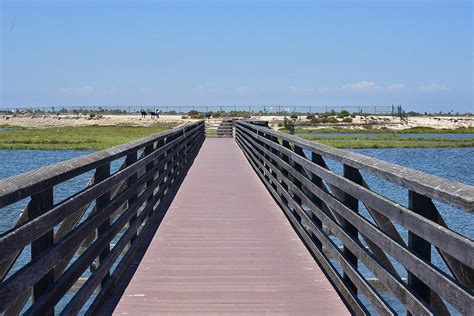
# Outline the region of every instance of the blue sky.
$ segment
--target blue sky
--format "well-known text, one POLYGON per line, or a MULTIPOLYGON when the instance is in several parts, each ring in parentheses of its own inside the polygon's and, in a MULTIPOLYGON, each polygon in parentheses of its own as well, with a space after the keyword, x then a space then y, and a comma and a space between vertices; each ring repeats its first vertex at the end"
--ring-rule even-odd
POLYGON ((148 104, 167 105, 309 105, 319 106, 380 105, 402 104, 407 109, 430 112, 445 111, 473 112, 473 5, 471 1, 311 1, 302 2, 268 1, 198 1, 186 2, 132 1, 1 1, 1 107, 22 106, 136 105, 148 104))

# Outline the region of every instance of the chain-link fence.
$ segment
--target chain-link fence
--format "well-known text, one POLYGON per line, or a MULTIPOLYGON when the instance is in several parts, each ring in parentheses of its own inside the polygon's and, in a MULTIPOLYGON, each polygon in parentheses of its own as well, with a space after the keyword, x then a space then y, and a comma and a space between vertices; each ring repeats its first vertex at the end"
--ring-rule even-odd
POLYGON ((237 106, 170 106, 166 105, 160 106, 151 105, 147 106, 81 106, 59 107, 22 107, 0 108, 0 113, 6 114, 9 113, 25 114, 23 113, 38 114, 67 114, 92 113, 115 114, 134 114, 143 111, 148 113, 159 111, 163 114, 187 114, 193 110, 200 113, 217 112, 237 115, 242 114, 263 115, 286 115, 293 114, 297 115, 314 114, 320 114, 328 112, 336 112, 347 111, 352 114, 387 115, 394 115, 398 116, 405 111, 399 106, 273 106, 275 105, 267 106, 263 105, 249 106, 235 105, 237 106))

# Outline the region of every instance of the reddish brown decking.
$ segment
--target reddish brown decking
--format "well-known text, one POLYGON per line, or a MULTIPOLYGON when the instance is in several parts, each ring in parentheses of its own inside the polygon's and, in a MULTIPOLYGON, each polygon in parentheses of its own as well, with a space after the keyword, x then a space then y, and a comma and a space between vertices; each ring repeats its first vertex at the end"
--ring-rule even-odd
POLYGON ((236 313, 245 314, 263 314, 268 313, 302 315, 337 315, 348 314, 346 307, 294 231, 283 213, 267 191, 233 139, 207 139, 139 265, 137 270, 115 309, 114 314, 222 314, 236 313))

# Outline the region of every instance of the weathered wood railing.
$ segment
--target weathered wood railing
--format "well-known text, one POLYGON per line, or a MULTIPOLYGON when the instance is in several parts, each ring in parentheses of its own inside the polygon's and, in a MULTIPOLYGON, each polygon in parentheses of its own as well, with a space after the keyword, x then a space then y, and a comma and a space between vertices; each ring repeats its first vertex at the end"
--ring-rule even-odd
POLYGON ((384 315, 405 312, 421 315, 461 313, 467 315, 474 315, 473 295, 474 279, 474 244, 471 239, 449 228, 434 203, 443 203, 461 213, 474 229, 474 187, 430 175, 387 162, 308 141, 245 122, 236 122, 236 140, 255 170, 283 210, 345 302, 355 314, 379 313, 384 315), (405 192, 408 198, 408 205, 395 202, 369 188, 363 172, 389 182, 405 192), (330 170, 326 160, 341 164, 343 169, 342 175, 330 170), (442 257, 441 263, 433 261, 433 255, 442 257))
POLYGON ((207 119, 205 122, 205 126, 206 138, 212 138, 216 137, 221 138, 229 138, 233 137, 233 132, 234 120, 230 119, 207 119))
POLYGON ((0 181, 0 209, 24 199, 30 199, 16 226, 0 235, 0 314, 17 314, 23 311, 27 314, 52 314, 56 310, 66 315, 94 311, 128 266, 142 239, 159 224, 200 147, 204 139, 204 122, 197 122, 120 146, 73 159, 0 181), (85 189, 55 204, 53 197, 55 187, 77 176, 95 170, 95 174, 85 189), (17 262, 21 252, 31 248, 31 254, 23 264, 17 262), (125 158, 124 163, 115 173, 111 173, 111 163, 125 158), (12 270, 16 262, 20 266, 12 270))

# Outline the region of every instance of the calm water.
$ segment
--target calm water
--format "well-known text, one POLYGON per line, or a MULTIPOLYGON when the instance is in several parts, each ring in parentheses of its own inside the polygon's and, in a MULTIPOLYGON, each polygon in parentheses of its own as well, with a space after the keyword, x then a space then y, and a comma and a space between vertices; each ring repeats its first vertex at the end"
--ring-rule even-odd
MULTIPOLYGON (((430 138, 441 138, 462 139, 470 139, 474 138, 474 134, 396 134, 397 136, 404 137, 430 138)), ((297 136, 312 136, 325 137, 348 136, 352 136, 357 137, 364 136, 371 137, 375 136, 394 135, 387 133, 388 134, 378 133, 308 133, 306 134, 294 134, 297 136)))
MULTIPOLYGON (((462 182, 467 184, 474 185, 474 148, 470 148, 402 149, 358 149, 352 151, 376 158, 385 160, 442 177, 462 182)), ((47 165, 90 153, 92 151, 78 151, 74 150, 56 151, 8 150, 0 150, 0 179, 26 172, 47 165)), ((474 238, 474 223, 471 216, 467 216, 462 212, 441 203, 436 203, 445 220, 452 229, 472 239, 474 238)), ((372 189, 401 204, 407 205, 407 190, 364 172, 363 176, 372 189)), ((58 202, 75 192, 84 188, 93 172, 89 173, 72 179, 54 189, 55 201, 58 202)), ((20 212, 26 205, 27 201, 20 201, 14 205, 1 209, 0 234, 11 228, 18 218, 20 212)), ((342 166, 335 161, 327 160, 328 165, 335 173, 342 174, 342 166)), ((442 264, 442 259, 433 251, 433 260, 438 263, 441 269, 448 271, 442 264)), ((465 137, 465 134, 436 134, 435 137, 465 137)), ((29 249, 26 249, 21 257, 20 263, 29 261, 29 249)), ((402 276, 406 278, 406 271, 400 266, 395 266, 402 276)), ((397 305, 393 297, 383 294, 387 300, 397 305)), ((407 233, 397 225, 402 235, 406 241, 407 233)), ((111 166, 113 170, 119 167, 120 161, 111 166)), ((362 205, 360 211, 363 215, 368 213, 362 205)), ((421 137, 426 137, 426 134, 412 134, 421 137)), ((404 313, 403 307, 399 307, 398 312, 404 313)), ((364 274, 372 276, 367 269, 364 274)), ((353 136, 358 134, 347 134, 353 136)))

